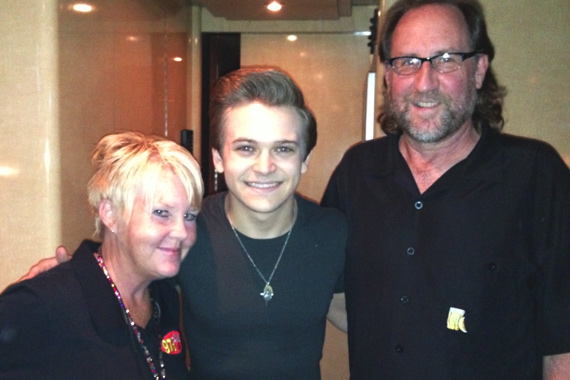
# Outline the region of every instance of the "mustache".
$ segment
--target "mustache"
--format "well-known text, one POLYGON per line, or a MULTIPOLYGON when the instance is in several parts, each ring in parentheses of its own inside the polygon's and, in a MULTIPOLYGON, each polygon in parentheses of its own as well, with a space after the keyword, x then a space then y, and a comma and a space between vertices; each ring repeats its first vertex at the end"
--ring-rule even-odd
POLYGON ((448 103, 449 98, 443 94, 441 94, 439 90, 432 90, 427 92, 419 92, 415 91, 409 94, 404 97, 404 101, 412 103, 425 102, 448 103))

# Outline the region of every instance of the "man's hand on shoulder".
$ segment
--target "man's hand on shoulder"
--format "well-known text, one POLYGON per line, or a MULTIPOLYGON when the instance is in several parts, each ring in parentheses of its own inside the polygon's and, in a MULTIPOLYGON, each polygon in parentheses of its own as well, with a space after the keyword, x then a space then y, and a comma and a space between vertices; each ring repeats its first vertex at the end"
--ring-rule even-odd
POLYGON ((53 257, 43 259, 38 262, 32 266, 28 272, 18 280, 18 282, 32 278, 43 272, 47 271, 60 264, 70 260, 72 255, 68 252, 65 246, 60 246, 56 248, 55 256, 53 257))

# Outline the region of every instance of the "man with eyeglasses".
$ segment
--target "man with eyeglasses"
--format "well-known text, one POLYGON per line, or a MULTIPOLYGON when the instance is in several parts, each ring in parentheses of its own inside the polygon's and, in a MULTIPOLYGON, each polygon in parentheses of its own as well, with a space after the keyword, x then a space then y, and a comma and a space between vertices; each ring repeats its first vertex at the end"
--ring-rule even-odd
POLYGON ((491 67, 495 51, 487 33, 482 7, 476 0, 398 0, 387 13, 381 31, 379 51, 385 70, 384 104, 379 120, 387 136, 350 149, 334 172, 321 204, 339 208, 349 219, 349 238, 345 271, 351 380, 467 379, 480 380, 570 379, 570 172, 554 149, 542 142, 501 134, 504 88, 498 84, 491 67))

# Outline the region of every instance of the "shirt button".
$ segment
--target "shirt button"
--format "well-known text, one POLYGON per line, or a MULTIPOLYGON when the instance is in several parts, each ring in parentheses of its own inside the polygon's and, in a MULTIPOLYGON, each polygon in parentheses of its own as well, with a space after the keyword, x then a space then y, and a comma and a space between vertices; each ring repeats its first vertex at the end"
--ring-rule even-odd
POLYGON ((404 349, 403 346, 399 345, 396 345, 395 347, 395 351, 399 353, 402 353, 404 349))
POLYGON ((423 203, 420 201, 416 201, 414 205, 414 207, 418 210, 422 209, 423 207, 423 203))
POLYGON ((400 299, 401 303, 403 304, 407 304, 409 302, 409 298, 406 296, 402 296, 400 299))
POLYGON ((408 247, 406 251, 407 255, 412 256, 415 254, 415 249, 412 247, 408 247))

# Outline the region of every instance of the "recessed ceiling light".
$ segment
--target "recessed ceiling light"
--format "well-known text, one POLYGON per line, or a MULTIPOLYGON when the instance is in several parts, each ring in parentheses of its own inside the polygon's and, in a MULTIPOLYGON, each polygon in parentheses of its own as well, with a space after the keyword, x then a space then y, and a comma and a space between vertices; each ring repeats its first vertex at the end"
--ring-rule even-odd
POLYGON ((93 6, 90 5, 85 3, 75 3, 77 4, 73 4, 72 9, 77 12, 87 13, 92 11, 93 10, 93 6))
POLYGON ((288 40, 292 42, 297 40, 297 36, 295 35, 290 35, 287 37, 287 41, 288 40))
POLYGON ((267 5, 266 8, 271 11, 273 12, 277 12, 281 10, 282 8, 282 4, 276 1, 273 1, 267 5))

